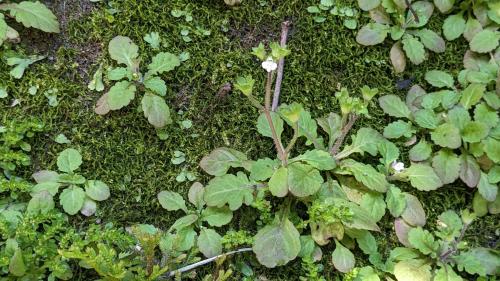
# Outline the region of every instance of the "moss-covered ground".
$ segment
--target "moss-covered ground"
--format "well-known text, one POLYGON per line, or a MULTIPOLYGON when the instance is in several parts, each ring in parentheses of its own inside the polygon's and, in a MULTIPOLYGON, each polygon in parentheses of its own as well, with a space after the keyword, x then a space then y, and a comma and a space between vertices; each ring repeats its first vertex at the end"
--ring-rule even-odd
MULTIPOLYGON (((45 121, 46 131, 32 142, 33 165, 21 171, 27 178, 35 169, 56 169, 56 155, 66 147, 53 141, 56 135, 64 133, 83 154, 84 162, 81 172, 88 178, 97 178, 109 183, 112 189, 112 197, 99 205, 97 216, 89 219, 123 225, 148 222, 164 229, 180 214, 163 211, 155 197, 160 190, 171 190, 185 194, 190 184, 177 182, 175 178, 183 168, 196 172, 199 180, 204 182, 208 179, 197 166, 200 159, 216 147, 230 146, 256 158, 273 153, 272 141, 258 136, 255 126, 257 112, 240 93, 218 94, 220 88, 240 75, 251 74, 259 81, 258 88, 263 89, 264 74, 249 51, 260 42, 279 40, 281 22, 288 19, 293 22, 288 45, 292 53, 286 60, 281 102, 301 102, 317 117, 338 109, 334 95, 339 86, 348 88, 357 95, 362 84, 377 88, 384 94, 405 95, 405 90, 396 89, 397 80, 413 79, 415 83, 423 82, 423 73, 431 69, 446 69, 456 74, 461 68, 466 43, 460 40, 447 44, 446 52, 441 54, 429 53, 429 59, 419 66, 412 66, 402 75, 395 75, 388 60, 390 41, 375 47, 362 47, 355 42, 355 32, 344 28, 340 20, 332 17, 322 24, 316 23, 305 8, 320 1, 314 0, 244 0, 242 6, 230 10, 221 0, 131 0, 92 2, 88 0, 71 0, 49 3, 61 21, 64 32, 54 37, 24 29, 21 44, 14 48, 19 52, 46 54, 47 59, 30 67, 22 79, 16 80, 9 76, 9 67, 0 63, 0 81, 8 87, 11 98, 0 100, 0 122, 12 119, 22 120, 35 116, 45 121), (147 62, 155 53, 143 39, 143 35, 153 31, 159 32, 165 43, 160 50, 175 53, 188 52, 191 57, 176 70, 162 76, 168 83, 167 99, 173 110, 174 124, 166 128, 167 140, 159 140, 153 128, 137 110, 138 100, 127 108, 102 117, 94 114, 93 107, 100 94, 87 90, 87 83, 100 63, 111 64, 107 51, 107 43, 116 35, 128 36, 139 45, 142 61, 147 62), (180 34, 182 28, 210 30, 209 36, 190 34, 193 42, 185 42, 180 34), (170 163, 175 149, 186 153, 187 162, 179 166, 170 163), (192 23, 171 15, 172 9, 189 10, 193 17, 192 23), (50 107, 44 92, 57 88, 58 107, 50 107), (193 128, 183 129, 178 123, 187 119, 193 120, 193 128), (35 96, 28 95, 28 88, 35 85, 40 88, 35 96), (21 102, 17 106, 9 107, 14 98, 21 102)), ((419 193, 412 190, 423 202, 431 226, 435 224, 437 215, 447 209, 459 210, 471 205, 473 191, 459 185, 451 185, 430 193, 419 193)), ((465 238, 471 243, 487 246, 494 238, 499 218, 486 217, 473 225, 465 238)), ((258 274, 267 277, 263 280, 297 280, 300 264, 296 262, 282 268, 270 270, 258 269, 258 274)), ((393 233, 391 217, 387 216, 382 222, 383 232, 377 235, 382 251, 398 243, 393 233)), ((368 126, 381 130, 388 120, 374 103, 369 109, 372 117, 360 120, 355 126, 368 126)), ((239 213, 233 226, 254 228, 252 216, 239 213)), ((334 280, 334 271, 325 258, 325 275, 328 280, 334 280)), ((433 17, 429 28, 438 30, 443 18, 433 17)), ((341 4, 355 7, 355 1, 343 0, 341 4)), ((362 264, 367 262, 360 253, 356 259, 362 264)), ((86 280, 86 271, 77 279, 86 280)), ((84 225, 77 218, 74 225, 84 225)))

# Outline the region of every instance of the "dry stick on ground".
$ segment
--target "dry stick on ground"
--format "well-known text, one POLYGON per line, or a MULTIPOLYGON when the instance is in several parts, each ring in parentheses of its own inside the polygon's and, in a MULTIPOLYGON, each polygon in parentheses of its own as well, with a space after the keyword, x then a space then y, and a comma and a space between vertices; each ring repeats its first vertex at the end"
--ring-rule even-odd
MULTIPOLYGON (((276 111, 278 107, 282 81, 283 80, 284 62, 285 64, 284 58, 281 58, 278 63, 277 76, 276 81, 273 98, 272 105, 272 111, 276 111)), ((289 27, 291 26, 291 21, 286 21, 282 23, 282 28, 280 44, 283 49, 286 45, 288 36, 289 27)))
POLYGON ((341 134, 330 151, 330 154, 335 157, 349 132, 358 118, 358 115, 350 113, 348 118, 349 118, 348 122, 347 123, 342 129, 341 134))
POLYGON ((167 273, 158 279, 160 280, 164 280, 168 278, 173 277, 178 274, 186 272, 207 264, 217 260, 218 259, 239 253, 248 252, 252 251, 252 248, 244 248, 229 252, 209 258, 193 264, 189 265, 167 273))

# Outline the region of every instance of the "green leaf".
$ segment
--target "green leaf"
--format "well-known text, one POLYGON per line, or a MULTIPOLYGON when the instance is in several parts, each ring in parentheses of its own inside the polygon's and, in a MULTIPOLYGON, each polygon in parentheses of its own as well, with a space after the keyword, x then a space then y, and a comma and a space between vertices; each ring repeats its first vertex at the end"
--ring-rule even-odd
POLYGON ((100 92, 104 90, 105 87, 104 86, 102 79, 103 74, 102 63, 94 74, 93 77, 93 78, 88 85, 88 89, 93 90, 91 91, 96 91, 100 92))
POLYGON ((490 128, 492 128, 496 127, 499 122, 499 119, 498 114, 496 110, 494 110, 484 103, 480 103, 482 104, 477 105, 474 110, 474 120, 482 123, 486 125, 490 128))
POLYGON ((188 192, 188 198, 189 202, 196 206, 199 210, 200 209, 205 205, 205 203, 203 198, 205 190, 204 186, 200 183, 198 182, 194 182, 196 183, 193 183, 188 192))
POLYGON ((448 121, 456 127, 460 129, 461 130, 464 128, 466 123, 471 120, 469 113, 467 110, 460 106, 456 106, 448 112, 448 121))
POLYGON ((10 15, 15 18, 18 22, 22 23, 26 27, 32 27, 41 30, 45 32, 58 33, 60 32, 59 24, 55 15, 43 4, 38 1, 36 2, 23 1, 18 4, 6 4, 4 9, 10 10, 10 15))
POLYGON ((500 166, 498 165, 491 168, 488 173, 488 178, 489 182, 495 184, 500 182, 500 166))
POLYGON ((63 190, 59 197, 60 201, 61 206, 62 205, 65 212, 71 215, 75 215, 82 207, 83 206, 86 195, 83 189, 79 187, 73 186, 70 187, 63 190))
POLYGON ((454 182, 459 177, 460 167, 460 160, 456 154, 451 151, 446 149, 442 149, 433 157, 432 162, 432 166, 443 184, 449 184, 454 182))
POLYGON ((40 192, 48 192, 50 195, 55 196, 59 190, 59 188, 61 185, 61 183, 57 182, 47 181, 45 182, 41 182, 37 184, 32 188, 31 192, 32 196, 40 192))
POLYGON ((428 230, 424 230, 420 227, 418 227, 410 230, 408 234, 408 240, 412 246, 418 250, 425 255, 428 255, 432 253, 436 253, 438 250, 440 245, 434 238, 432 234, 428 230))
POLYGON ((109 198, 110 196, 110 192, 109 188, 104 182, 97 180, 90 180, 86 182, 85 190, 87 195, 92 199, 96 201, 103 201, 109 198))
POLYGON ((161 41, 161 40, 160 36, 158 32, 152 32, 147 34, 142 38, 154 49, 159 49, 161 41))
POLYGON ((167 125, 172 123, 172 120, 170 116, 170 110, 168 106, 163 98, 153 94, 147 93, 143 96, 141 103, 144 115, 148 120, 150 124, 151 124, 156 128, 162 128, 167 125))
POLYGON ((437 236, 447 241, 452 241, 456 238, 460 236, 461 231, 463 227, 462 219, 460 217, 455 211, 449 210, 441 214, 438 218, 437 226, 439 231, 435 232, 437 236))
POLYGON ((336 245, 335 249, 332 254, 332 262, 335 268, 339 271, 343 273, 346 273, 350 271, 354 268, 355 264, 355 259, 353 254, 339 242, 335 240, 336 245))
POLYGON ((379 192, 386 192, 388 185, 388 183, 384 175, 380 173, 376 170, 370 165, 360 163, 355 161, 351 159, 348 159, 341 162, 341 167, 351 172, 357 180, 370 189, 379 192))
POLYGON ((80 153, 76 150, 72 148, 67 148, 69 149, 66 149, 60 153, 57 159, 57 165, 59 170, 63 172, 70 173, 79 168, 82 163, 82 157, 80 153))
POLYGON ((480 101, 487 87, 483 84, 471 83, 467 88, 462 91, 462 97, 459 103, 463 105, 465 109, 469 109, 480 101))
POLYGON ((411 246, 408 240, 408 234, 409 232, 412 228, 412 226, 407 223, 404 219, 400 218, 396 218, 394 222, 394 227, 395 233, 400 243, 401 243, 406 247, 411 247, 411 246))
POLYGON ((444 52, 446 48, 446 44, 442 37, 440 36, 435 32, 431 30, 427 29, 423 28, 425 29, 418 30, 415 35, 420 38, 420 40, 425 47, 430 50, 436 53, 442 53, 444 52))
MULTIPOLYGON (((484 268, 486 274, 496 276, 498 276, 500 269, 500 257, 497 250, 492 249, 480 247, 478 248, 474 248, 470 250, 467 254, 473 256, 476 260, 480 262, 482 268, 484 268)), ((478 273, 481 274, 482 272, 478 273)))
POLYGON ((404 172, 410 180, 412 186, 422 191, 426 191, 435 190, 443 185, 440 179, 436 174, 433 169, 433 168, 425 164, 413 164, 404 172))
POLYGON ((480 122, 474 121, 470 121, 465 124, 465 125, 462 131, 462 137, 465 142, 472 143, 476 143, 487 137, 489 132, 489 128, 484 124, 480 122))
POLYGON ((127 81, 121 81, 112 86, 107 94, 107 104, 111 110, 117 110, 122 108, 127 105, 134 99, 136 90, 136 86, 127 81))
POLYGON ((420 127, 430 129, 436 129, 440 122, 440 120, 436 114, 432 110, 428 109, 421 109, 414 112, 414 117, 415 121, 420 127))
POLYGON ((247 159, 246 155, 236 150, 230 148, 226 148, 222 147, 214 150, 208 155, 204 157, 200 162, 200 167, 206 172, 211 175, 216 176, 221 176, 227 173, 230 167, 236 168, 239 167, 243 167, 244 163, 247 159))
POLYGON ((218 207, 222 207, 226 204, 228 204, 230 209, 233 211, 241 207, 242 204, 250 205, 253 201, 253 184, 249 182, 247 176, 240 172, 236 176, 229 174, 213 178, 205 188, 204 199, 208 206, 218 207))
POLYGON ((211 226, 219 227, 227 224, 232 220, 233 216, 233 214, 231 210, 226 206, 222 207, 223 208, 209 207, 207 208, 202 211, 201 219, 206 222, 211 226))
POLYGON ((409 156, 411 161, 418 162, 426 160, 431 156, 432 150, 431 146, 425 139, 421 139, 419 143, 411 148, 409 152, 409 156))
POLYGON ((407 106, 398 96, 394 95, 386 95, 379 98, 379 104, 385 113, 391 116, 399 118, 405 118, 410 119, 411 115, 411 111, 410 110, 407 106))
POLYGON ((56 143, 63 144, 69 144, 72 142, 63 134, 58 134, 54 140, 56 143))
POLYGON ((108 47, 108 51, 112 59, 116 61, 121 64, 124 64, 131 68, 136 64, 136 60, 138 56, 138 52, 139 48, 130 38, 122 36, 115 36, 110 42, 108 47))
POLYGON ((32 64, 41 60, 45 58, 44 56, 31 56, 29 57, 22 57, 24 58, 16 57, 11 57, 7 59, 7 65, 12 66, 16 66, 8 73, 14 78, 18 79, 22 78, 27 67, 28 67, 32 64))
POLYGON ((396 73, 403 73, 406 68, 406 57, 402 49, 401 44, 400 42, 396 42, 391 48, 390 52, 390 56, 391 64, 392 64, 394 68, 396 73))
POLYGON ((424 226, 426 222, 426 215, 421 203, 420 202, 416 197, 410 194, 406 193, 405 192, 406 202, 406 207, 401 216, 404 220, 404 221, 413 226, 424 226))
POLYGON ((453 88, 454 86, 454 80, 452 76, 449 73, 437 70, 432 70, 425 73, 425 80, 430 84, 435 87, 440 88, 446 87, 449 88, 453 88))
POLYGON ((421 27, 427 24, 432 14, 434 9, 434 5, 432 3, 425 1, 416 1, 411 4, 413 9, 414 10, 412 11, 409 10, 407 12, 406 23, 406 27, 411 27, 409 28, 417 27, 421 27), (414 17, 413 11, 418 15, 418 21, 416 20, 415 15, 414 17))
POLYGON ((26 266, 24 262, 22 250, 19 248, 17 248, 14 253, 9 262, 9 272, 14 276, 19 277, 24 276, 27 270, 26 266))
POLYGON ((412 259, 404 260, 397 263, 394 267, 394 274, 397 280, 398 281, 431 281, 432 277, 430 272, 431 268, 429 264, 424 260, 412 259))
POLYGON ((156 76, 153 76, 144 81, 144 86, 148 89, 161 96, 165 96, 166 95, 167 87, 165 81, 160 78, 156 76))
POLYGON ((386 126, 383 133, 384 137, 391 139, 394 138, 399 138, 403 136, 407 137, 405 138, 410 138, 416 131, 412 126, 411 122, 405 122, 401 120, 400 120, 393 122, 386 126))
POLYGON ((323 179, 318 170, 313 167, 309 165, 297 163, 293 163, 288 166, 288 185, 290 192, 294 195, 298 197, 306 197, 314 194, 320 189, 323 179))
POLYGON ((160 204, 163 208, 169 211, 173 211, 182 210, 186 212, 188 211, 185 202, 181 195, 175 192, 167 191, 161 191, 157 196, 160 204))
POLYGON ((388 190, 386 195, 386 199, 387 207, 389 211, 393 217, 397 217, 401 215, 405 209, 406 207, 406 198, 404 194, 402 193, 400 189, 392 185, 391 185, 388 190))
POLYGON ((476 187, 479 182, 481 173, 480 168, 474 157, 470 155, 466 154, 462 154, 460 157, 461 164, 460 165, 460 173, 459 175, 463 182, 468 186, 472 188, 472 187, 476 187))
POLYGON ((481 172, 481 174, 479 182, 477 186, 479 192, 483 198, 490 202, 492 202, 496 199, 498 191, 498 186, 489 182, 487 174, 481 172))
POLYGON ((171 71, 177 67, 180 66, 180 61, 177 55, 170 53, 164 52, 162 52, 157 54, 157 55, 153 57, 151 64, 148 65, 148 70, 147 76, 151 76, 160 74, 171 71))
POLYGON ((382 157, 383 158, 379 160, 384 166, 386 169, 390 167, 391 164, 399 158, 400 152, 397 146, 391 142, 386 140, 385 141, 381 141, 378 146, 378 148, 379 152, 382 157))
POLYGON ((486 154, 492 161, 496 163, 500 163, 500 141, 490 137, 488 138, 482 142, 484 145, 484 150, 486 154))
POLYGON ((462 15, 463 14, 456 14, 454 15, 448 16, 445 20, 443 26, 443 34, 446 39, 446 40, 450 41, 454 40, 458 38, 464 33, 466 26, 466 22, 462 15))
POLYGON ((485 29, 476 34, 472 39, 469 44, 472 51, 479 53, 487 53, 494 50, 498 47, 500 38, 500 34, 498 31, 488 30, 490 29, 485 29))
POLYGON ((197 244, 200 251, 204 256, 208 258, 216 256, 222 254, 222 238, 216 231, 206 228, 201 229, 197 244))
POLYGON ((27 209, 27 213, 37 214, 39 213, 44 214, 48 213, 50 210, 54 209, 55 204, 54 203, 53 196, 47 191, 40 191, 42 192, 37 192, 31 199, 28 204, 27 209))
POLYGON ((424 61, 425 57, 425 53, 424 46, 419 40, 412 36, 405 36, 402 41, 403 46, 403 50, 404 50, 406 55, 413 64, 418 65, 422 63, 424 61))
POLYGON ((0 46, 2 45, 4 40, 7 38, 7 34, 8 26, 4 19, 4 15, 2 14, 0 14, 0 46))
POLYGON ((252 94, 255 81, 252 77, 252 76, 249 75, 247 76, 238 77, 235 84, 234 85, 235 89, 240 90, 245 96, 249 96, 252 94))
POLYGON ((382 24, 376 23, 369 23, 361 28, 358 32, 356 37, 356 41, 360 44, 366 46, 370 46, 379 44, 383 42, 387 36, 388 32, 388 27, 382 24))
POLYGON ((373 219, 376 222, 380 221, 385 214, 386 205, 384 201, 383 197, 381 194, 373 193, 367 193, 362 196, 362 200, 360 206, 366 210, 367 210, 370 215, 373 219))
POLYGON ((87 197, 88 198, 85 198, 82 208, 80 209, 80 213, 88 217, 94 215, 97 209, 97 205, 95 201, 87 197))
POLYGON ((270 178, 273 174, 278 165, 278 163, 276 160, 272 160, 268 158, 263 158, 265 159, 260 159, 254 162, 250 170, 251 174, 250 173, 250 178, 253 180, 260 181, 264 181, 270 178))
MULTIPOLYGON (((272 131, 270 127, 267 119, 265 113, 262 113, 259 117, 257 122, 257 126, 258 132, 262 135, 266 137, 273 138, 272 131)), ((270 112, 271 117, 274 128, 278 138, 281 139, 281 135, 283 131, 283 127, 284 123, 283 121, 278 114, 274 112, 270 112)))
POLYGON ((171 226, 168 232, 169 232, 172 230, 177 230, 178 232, 183 231, 187 231, 191 228, 187 228, 196 222, 199 219, 198 215, 194 214, 190 214, 182 217, 176 220, 171 226))
POLYGON ((116 81, 121 80, 126 77, 130 80, 132 79, 132 72, 128 69, 124 67, 115 67, 117 68, 112 68, 107 70, 107 78, 112 81, 116 81))
POLYGON ((375 156, 378 151, 378 145, 383 139, 381 135, 374 129, 370 128, 363 127, 357 131, 356 135, 352 135, 352 143, 344 148, 340 153, 336 155, 337 160, 346 157, 353 153, 359 153, 364 156, 364 152, 368 152, 370 155, 375 156))
POLYGON ((284 167, 279 167, 281 168, 277 169, 271 177, 268 184, 269 188, 269 190, 273 196, 279 197, 283 197, 287 195, 289 190, 288 173, 288 168, 284 167))
POLYGON ((455 2, 455 0, 434 0, 434 4, 442 14, 449 12, 452 9, 455 2))
POLYGON ((371 266, 366 266, 361 268, 360 269, 354 280, 355 281, 380 281, 380 278, 371 266))
POLYGON ((252 248, 259 262, 268 268, 272 268, 283 265, 296 258, 299 253, 301 248, 300 239, 300 234, 292 223, 285 217, 282 221, 276 220, 271 224, 264 227, 256 234, 252 248))
POLYGON ((365 11, 369 11, 379 6, 381 1, 379 0, 359 0, 357 1, 360 8, 365 11))
POLYGON ((431 134, 431 138, 434 143, 442 147, 446 147, 450 148, 455 149, 460 147, 462 143, 461 141, 460 130, 451 123, 444 123, 436 128, 431 134))
POLYGON ((328 152, 321 150, 314 149, 307 151, 303 154, 296 157, 290 160, 289 163, 298 162, 304 162, 310 165, 319 170, 331 170, 336 167, 336 163, 333 157, 328 152))
POLYGON ((482 276, 486 276, 486 268, 482 265, 482 261, 478 259, 473 255, 468 252, 463 252, 458 255, 455 255, 453 258, 456 264, 457 268, 461 271, 465 270, 468 273, 473 275, 474 274, 478 274, 482 276))

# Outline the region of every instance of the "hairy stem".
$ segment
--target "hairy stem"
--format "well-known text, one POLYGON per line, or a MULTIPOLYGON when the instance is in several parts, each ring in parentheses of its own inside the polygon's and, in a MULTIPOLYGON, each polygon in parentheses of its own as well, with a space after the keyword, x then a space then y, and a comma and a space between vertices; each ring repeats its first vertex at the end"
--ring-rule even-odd
POLYGON ((343 143, 346 137, 352 128, 358 118, 358 115, 350 113, 348 117, 348 121, 346 125, 342 128, 341 134, 337 139, 334 145, 330 150, 330 154, 335 157, 343 143))
POLYGON ((461 232, 458 238, 454 240, 452 244, 450 249, 447 250, 447 251, 440 255, 440 260, 442 261, 446 261, 449 257, 450 255, 454 254, 457 250, 458 245, 461 241, 462 240, 469 225, 470 224, 465 224, 461 231, 461 232))
POLYGON ((186 272, 207 264, 212 262, 220 258, 229 256, 234 254, 253 251, 252 250, 252 248, 244 248, 229 252, 213 257, 195 263, 178 269, 167 273, 163 276, 158 279, 160 280, 164 280, 171 277, 175 276, 177 274, 186 272))
MULTIPOLYGON (((276 111, 278 107, 279 103, 280 94, 281 90, 281 86, 283 78, 284 65, 285 61, 284 58, 281 58, 278 63, 277 76, 274 92, 272 104, 272 111, 276 111)), ((282 23, 282 28, 280 44, 283 49, 286 45, 288 37, 289 28, 291 25, 291 21, 286 21, 282 23)))
POLYGON ((270 127, 271 132, 274 143, 278 154, 278 158, 281 160, 284 165, 286 165, 286 155, 285 155, 283 146, 281 142, 281 141, 277 135, 277 134, 272 120, 270 108, 271 110, 271 94, 272 88, 273 72, 269 72, 268 75, 266 85, 265 104, 264 109, 264 113, 270 127))
POLYGON ((291 141, 287 147, 286 146, 285 153, 287 158, 291 150, 294 146, 299 136, 298 122, 296 122, 293 127, 294 131, 294 134, 291 141))

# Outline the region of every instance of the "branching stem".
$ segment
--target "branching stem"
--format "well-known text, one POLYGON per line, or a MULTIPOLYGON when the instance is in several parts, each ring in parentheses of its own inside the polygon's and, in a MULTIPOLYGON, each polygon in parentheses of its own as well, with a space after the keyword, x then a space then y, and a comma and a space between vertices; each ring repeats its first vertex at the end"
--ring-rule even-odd
POLYGON ((452 244, 450 249, 447 250, 447 251, 440 255, 440 260, 444 262, 445 261, 449 258, 449 256, 453 254, 457 251, 458 245, 461 241, 462 240, 469 225, 470 224, 465 224, 461 231, 461 232, 458 238, 454 240, 452 244))
POLYGON ((352 128, 358 118, 358 115, 351 113, 348 117, 348 121, 342 129, 341 134, 337 139, 334 145, 330 150, 330 154, 335 157, 339 151, 346 137, 352 128))
MULTIPOLYGON (((278 64, 277 73, 277 77, 274 92, 272 104, 272 110, 273 112, 277 110, 279 103, 280 94, 281 90, 281 86, 283 78, 284 64, 285 62, 284 57, 279 60, 278 64)), ((286 21, 282 23, 282 27, 280 44, 283 49, 286 45, 288 37, 289 28, 291 25, 291 21, 286 21)))

